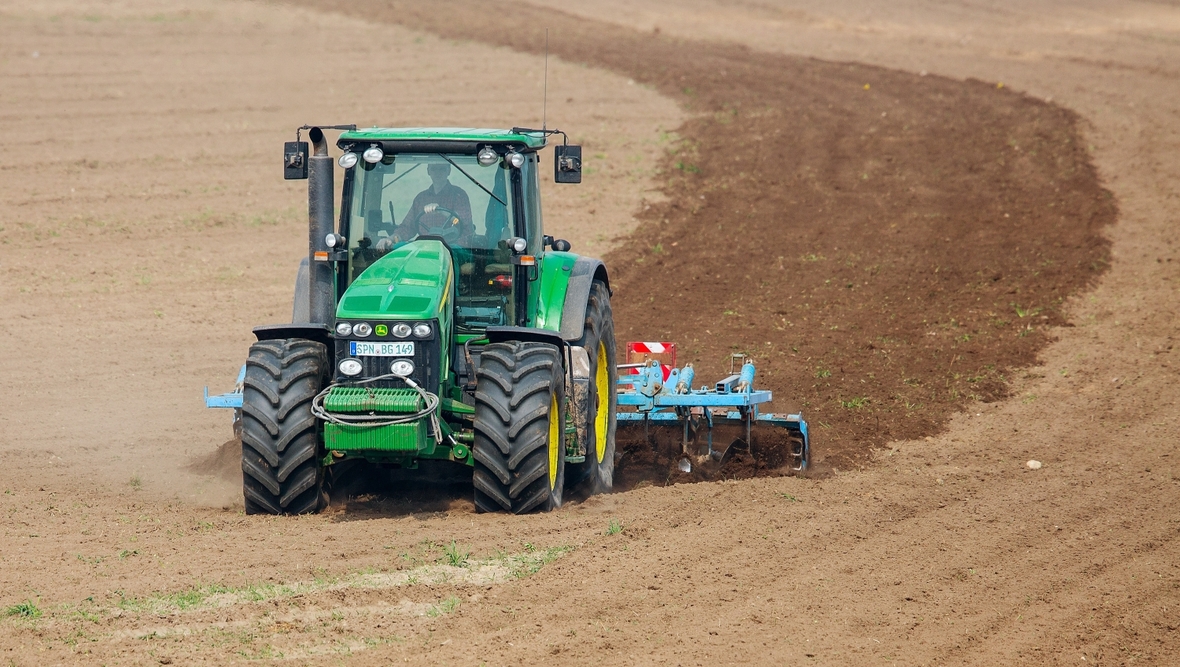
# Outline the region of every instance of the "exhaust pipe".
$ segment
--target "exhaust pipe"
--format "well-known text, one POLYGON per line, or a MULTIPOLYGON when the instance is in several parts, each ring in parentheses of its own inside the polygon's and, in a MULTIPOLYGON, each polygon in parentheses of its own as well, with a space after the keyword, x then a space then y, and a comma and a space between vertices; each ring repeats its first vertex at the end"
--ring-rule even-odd
POLYGON ((308 194, 309 214, 309 269, 308 273, 309 319, 311 323, 331 325, 335 310, 332 268, 328 260, 326 236, 334 231, 334 163, 328 152, 328 147, 323 131, 316 126, 307 133, 313 147, 313 154, 308 158, 309 174, 308 194))

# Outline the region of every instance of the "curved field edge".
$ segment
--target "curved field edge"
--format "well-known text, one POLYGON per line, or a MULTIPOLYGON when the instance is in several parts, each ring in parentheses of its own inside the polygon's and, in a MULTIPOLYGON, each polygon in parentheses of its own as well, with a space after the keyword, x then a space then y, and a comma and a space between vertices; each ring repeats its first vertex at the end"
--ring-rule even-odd
POLYGON ((547 27, 553 56, 618 72, 673 98, 694 114, 661 164, 663 202, 645 205, 637 230, 605 258, 611 270, 619 340, 673 340, 704 380, 726 373, 731 352, 751 353, 759 365, 759 383, 776 391, 775 411, 802 410, 812 425, 817 457, 836 469, 862 465, 871 449, 892 440, 919 438, 941 430, 951 415, 975 402, 1006 398, 1013 374, 1033 363, 1058 326, 1067 326, 1066 300, 1089 287, 1109 267, 1110 245, 1102 231, 1118 214, 1113 195, 1102 187, 1071 111, 987 82, 918 75, 877 67, 755 52, 737 45, 684 40, 631 30, 529 5, 454 1, 422 6, 407 2, 363 3, 290 0, 299 4, 534 53, 543 51, 547 27))

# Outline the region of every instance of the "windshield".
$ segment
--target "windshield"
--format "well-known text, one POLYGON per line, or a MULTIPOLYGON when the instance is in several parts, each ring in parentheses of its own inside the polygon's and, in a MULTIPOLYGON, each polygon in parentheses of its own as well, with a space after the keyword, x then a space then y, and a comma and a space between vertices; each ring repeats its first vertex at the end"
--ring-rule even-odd
POLYGON ((349 218, 349 283, 388 251, 423 235, 441 238, 450 246, 456 269, 456 325, 463 330, 477 330, 514 321, 511 255, 503 241, 512 236, 512 201, 508 169, 496 164, 481 167, 474 155, 396 154, 375 165, 362 161, 357 165, 349 218))

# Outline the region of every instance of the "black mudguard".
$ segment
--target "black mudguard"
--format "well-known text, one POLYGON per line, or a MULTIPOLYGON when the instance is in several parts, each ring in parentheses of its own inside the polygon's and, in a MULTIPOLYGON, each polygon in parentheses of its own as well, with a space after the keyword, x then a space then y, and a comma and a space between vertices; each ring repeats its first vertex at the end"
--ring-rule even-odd
POLYGON ((571 270, 563 308, 560 331, 561 337, 567 341, 575 341, 581 338, 586 314, 586 309, 591 288, 594 280, 601 280, 610 292, 609 279, 604 265, 599 259, 579 257, 571 270))

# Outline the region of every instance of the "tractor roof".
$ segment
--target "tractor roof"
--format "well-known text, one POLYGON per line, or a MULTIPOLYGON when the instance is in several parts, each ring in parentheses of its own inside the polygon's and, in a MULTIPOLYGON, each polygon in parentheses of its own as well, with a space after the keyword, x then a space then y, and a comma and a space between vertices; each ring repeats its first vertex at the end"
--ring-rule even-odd
POLYGON ((350 144, 368 141, 377 142, 455 142, 459 144, 483 143, 500 144, 520 144, 529 149, 540 149, 546 145, 546 137, 540 133, 525 133, 502 129, 464 128, 441 127, 435 128, 380 128, 375 127, 344 132, 339 138, 338 144, 350 144))

